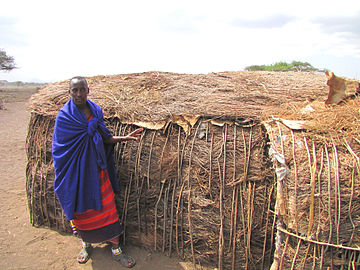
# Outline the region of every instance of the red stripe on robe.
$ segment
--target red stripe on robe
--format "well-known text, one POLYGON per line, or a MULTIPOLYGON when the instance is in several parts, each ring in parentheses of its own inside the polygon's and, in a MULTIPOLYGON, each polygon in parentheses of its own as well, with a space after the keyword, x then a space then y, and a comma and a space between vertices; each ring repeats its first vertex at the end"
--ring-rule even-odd
POLYGON ((74 225, 80 230, 92 230, 104 227, 113 223, 119 220, 115 204, 115 197, 108 174, 107 170, 101 170, 99 173, 100 187, 102 202, 102 209, 100 210, 90 209, 82 213, 74 213, 74 225))

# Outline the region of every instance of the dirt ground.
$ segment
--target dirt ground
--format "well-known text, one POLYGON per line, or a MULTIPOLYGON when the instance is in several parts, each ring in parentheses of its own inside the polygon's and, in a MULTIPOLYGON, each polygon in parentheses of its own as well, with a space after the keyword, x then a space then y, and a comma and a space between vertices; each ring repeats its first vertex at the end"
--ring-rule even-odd
MULTIPOLYGON (((110 247, 106 245, 98 245, 94 248, 91 259, 85 265, 79 265, 76 260, 77 255, 81 247, 81 243, 79 239, 70 235, 62 235, 55 231, 44 228, 35 228, 30 226, 25 187, 25 169, 26 165, 25 142, 29 113, 26 109, 26 96, 5 103, 5 110, 0 110, 0 218, 0 269, 108 269, 126 269, 112 259, 110 247)), ((141 248, 132 246, 127 246, 122 249, 137 260, 137 264, 133 269, 163 270, 168 269, 184 269, 176 258, 170 258, 158 253, 153 253, 141 248)))

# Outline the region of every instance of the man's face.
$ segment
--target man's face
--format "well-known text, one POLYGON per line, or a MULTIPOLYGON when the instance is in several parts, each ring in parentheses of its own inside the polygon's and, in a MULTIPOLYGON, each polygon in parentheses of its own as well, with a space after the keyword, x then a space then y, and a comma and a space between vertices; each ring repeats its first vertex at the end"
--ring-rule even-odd
POLYGON ((89 89, 86 82, 83 80, 74 79, 70 82, 70 86, 69 93, 75 105, 81 105, 79 106, 86 104, 87 97, 89 93, 89 89))

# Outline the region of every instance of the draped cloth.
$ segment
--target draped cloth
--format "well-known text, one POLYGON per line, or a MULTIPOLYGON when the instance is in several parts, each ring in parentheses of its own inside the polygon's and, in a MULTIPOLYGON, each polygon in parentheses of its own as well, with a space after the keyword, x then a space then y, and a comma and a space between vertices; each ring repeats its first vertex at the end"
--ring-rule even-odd
POLYGON ((99 175, 99 169, 107 169, 112 187, 114 192, 119 192, 119 186, 115 170, 113 156, 113 144, 103 144, 103 139, 110 138, 112 135, 105 125, 102 111, 100 106, 90 100, 86 100, 89 106, 93 117, 90 121, 87 120, 84 113, 74 104, 71 98, 60 110, 56 118, 53 136, 53 144, 52 148, 55 172, 54 190, 67 218, 71 221, 74 217, 74 212, 78 213, 82 213, 89 209, 99 210, 102 208, 99 175))
POLYGON ((115 198, 109 178, 108 174, 106 169, 101 169, 99 173, 100 183, 100 188, 102 200, 102 209, 98 210, 90 209, 82 213, 74 213, 74 219, 73 221, 80 236, 84 242, 91 243, 97 243, 107 241, 119 236, 123 232, 123 228, 120 224, 118 214, 116 208, 115 202, 115 198))

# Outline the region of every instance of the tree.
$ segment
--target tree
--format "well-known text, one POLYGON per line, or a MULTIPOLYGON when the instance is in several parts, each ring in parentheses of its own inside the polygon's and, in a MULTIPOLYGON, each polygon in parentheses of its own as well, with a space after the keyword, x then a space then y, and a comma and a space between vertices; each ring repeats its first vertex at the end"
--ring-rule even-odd
POLYGON ((4 50, 2 49, 0 49, 0 71, 10 71, 16 68, 14 61, 14 58, 12 56, 8 56, 4 50))
POLYGON ((293 61, 290 63, 282 62, 278 62, 271 65, 255 65, 246 67, 245 70, 250 71, 256 71, 260 70, 267 71, 323 71, 316 68, 315 68, 310 64, 307 62, 293 61))

